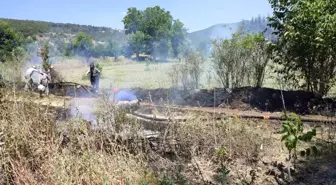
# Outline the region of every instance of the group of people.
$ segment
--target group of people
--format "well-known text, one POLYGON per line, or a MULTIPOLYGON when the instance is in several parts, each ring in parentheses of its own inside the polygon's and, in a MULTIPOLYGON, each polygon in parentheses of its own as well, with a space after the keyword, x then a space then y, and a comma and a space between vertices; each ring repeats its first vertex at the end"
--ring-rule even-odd
MULTIPOLYGON (((25 74, 26 84, 25 88, 26 90, 30 89, 30 90, 35 86, 39 90, 40 94, 44 93, 48 95, 49 91, 50 75, 51 75, 50 71, 52 71, 50 69, 45 72, 41 70, 37 69, 37 67, 36 66, 32 66, 27 70, 25 74)), ((92 62, 86 75, 88 76, 93 90, 97 93, 99 89, 99 80, 101 75, 101 71, 95 67, 97 66, 92 62)), ((115 95, 115 100, 118 102, 136 102, 138 103, 139 101, 135 95, 129 92, 125 91, 121 91, 117 88, 114 88, 113 91, 116 96, 115 95)), ((52 65, 51 68, 53 68, 52 65)))
MULTIPOLYGON (((35 87, 39 90, 40 94, 43 93, 48 94, 49 92, 49 84, 51 81, 50 74, 51 76, 50 69, 44 72, 44 71, 38 69, 37 66, 33 65, 33 66, 27 69, 24 76, 26 81, 25 90, 31 90, 35 87)), ((96 68, 94 63, 90 63, 90 68, 87 74, 89 76, 92 87, 95 91, 96 92, 98 92, 99 86, 99 79, 101 74, 100 70, 96 68)), ((50 67, 53 68, 53 66, 50 67)))

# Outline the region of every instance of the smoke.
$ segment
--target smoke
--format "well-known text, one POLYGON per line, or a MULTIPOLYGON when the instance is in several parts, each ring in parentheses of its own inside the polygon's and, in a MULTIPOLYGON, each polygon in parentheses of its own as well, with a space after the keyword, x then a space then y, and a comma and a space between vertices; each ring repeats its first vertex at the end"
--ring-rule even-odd
POLYGON ((95 114, 94 115, 94 110, 96 106, 96 101, 95 99, 85 98, 73 98, 71 99, 70 116, 75 117, 79 117, 92 123, 97 123, 97 118, 95 114))
POLYGON ((168 57, 170 57, 172 52, 171 47, 172 49, 172 44, 170 39, 167 37, 168 38, 163 38, 158 41, 155 41, 153 44, 153 50, 151 54, 155 59, 158 58, 163 61, 166 61, 168 57))

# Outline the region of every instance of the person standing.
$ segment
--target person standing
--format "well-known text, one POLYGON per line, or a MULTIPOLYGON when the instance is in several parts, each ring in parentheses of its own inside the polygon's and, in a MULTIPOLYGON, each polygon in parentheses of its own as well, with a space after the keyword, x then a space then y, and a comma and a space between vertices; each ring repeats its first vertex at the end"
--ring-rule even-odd
POLYGON ((92 63, 94 62, 90 63, 90 68, 88 72, 87 73, 87 74, 89 77, 91 84, 92 88, 97 92, 99 88, 99 80, 101 72, 96 68, 94 63, 92 63))

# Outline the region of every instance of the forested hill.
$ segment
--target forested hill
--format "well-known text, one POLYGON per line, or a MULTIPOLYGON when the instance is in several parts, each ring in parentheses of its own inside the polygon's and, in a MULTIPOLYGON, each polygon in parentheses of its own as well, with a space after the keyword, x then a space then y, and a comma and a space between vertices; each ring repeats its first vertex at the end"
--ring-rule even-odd
POLYGON ((14 28, 17 32, 21 33, 25 37, 30 37, 41 36, 45 34, 50 32, 58 34, 70 34, 74 35, 79 32, 83 32, 91 36, 96 41, 117 40, 121 41, 125 38, 125 34, 122 31, 106 27, 99 27, 88 25, 83 25, 64 23, 57 23, 40 21, 26 20, 6 19, 0 18, 0 20, 3 20, 9 23, 10 26, 14 28))
MULTIPOLYGON (((0 18, 0 22, 2 20, 7 21, 10 26, 24 37, 26 42, 30 44, 29 47, 31 48, 33 43, 34 47, 43 44, 47 39, 51 45, 56 46, 54 55, 64 55, 70 47, 72 47, 74 37, 81 31, 92 38, 93 48, 91 52, 92 56, 106 56, 115 55, 115 53, 126 54, 122 52, 127 52, 129 48, 125 47, 129 43, 126 39, 125 31, 104 27, 100 27, 88 25, 83 25, 64 23, 57 23, 40 21, 26 20, 6 19, 0 18), (114 49, 119 51, 111 51, 114 49)), ((267 27, 267 21, 265 17, 259 17, 261 16, 248 21, 247 20, 236 23, 228 24, 217 24, 206 29, 186 34, 191 41, 191 47, 208 55, 211 49, 209 48, 211 40, 218 38, 230 39, 232 34, 238 30, 241 25, 243 25, 245 32, 252 33, 263 32, 267 27)), ((267 37, 271 35, 272 31, 268 28, 264 35, 267 37)))
POLYGON ((260 17, 260 16, 256 18, 252 18, 252 20, 244 20, 236 23, 224 24, 217 24, 205 29, 193 32, 188 35, 188 36, 192 43, 194 47, 198 48, 205 44, 210 42, 211 40, 219 38, 226 39, 230 39, 233 33, 234 33, 238 30, 240 26, 244 26, 244 31, 248 33, 256 33, 266 31, 264 34, 267 38, 271 39, 272 31, 272 29, 267 26, 267 19, 264 17, 260 17))

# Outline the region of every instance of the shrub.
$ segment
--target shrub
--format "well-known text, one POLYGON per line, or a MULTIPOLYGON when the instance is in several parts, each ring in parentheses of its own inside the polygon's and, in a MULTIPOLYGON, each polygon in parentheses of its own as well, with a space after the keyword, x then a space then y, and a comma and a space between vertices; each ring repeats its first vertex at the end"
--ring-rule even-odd
POLYGON ((198 53, 196 52, 192 52, 183 59, 180 63, 173 65, 171 69, 168 73, 169 77, 171 78, 172 84, 173 86, 177 86, 181 83, 186 90, 189 89, 198 89, 200 85, 200 79, 203 72, 203 68, 204 60, 202 56, 198 53))

